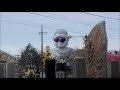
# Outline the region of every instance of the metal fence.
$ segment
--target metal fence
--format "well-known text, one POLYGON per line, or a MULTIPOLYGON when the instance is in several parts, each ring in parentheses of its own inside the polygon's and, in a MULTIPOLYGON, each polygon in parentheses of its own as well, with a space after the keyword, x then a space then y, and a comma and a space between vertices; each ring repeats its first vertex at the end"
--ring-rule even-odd
POLYGON ((17 63, 0 63, 0 78, 19 78, 19 67, 17 63))

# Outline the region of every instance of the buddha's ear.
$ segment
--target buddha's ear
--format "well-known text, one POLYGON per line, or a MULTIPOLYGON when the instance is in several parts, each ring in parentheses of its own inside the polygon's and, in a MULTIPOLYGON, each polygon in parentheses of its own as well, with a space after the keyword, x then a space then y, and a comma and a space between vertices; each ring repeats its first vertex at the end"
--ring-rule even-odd
POLYGON ((67 46, 68 44, 69 38, 67 38, 67 46))

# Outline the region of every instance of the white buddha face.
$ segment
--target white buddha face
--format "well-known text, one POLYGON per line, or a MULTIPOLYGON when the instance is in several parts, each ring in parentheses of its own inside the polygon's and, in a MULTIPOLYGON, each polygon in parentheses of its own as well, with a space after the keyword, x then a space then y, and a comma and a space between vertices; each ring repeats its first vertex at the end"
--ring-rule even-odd
POLYGON ((66 31, 62 30, 60 31, 55 33, 54 37, 54 41, 55 45, 56 46, 60 48, 66 47, 68 45, 68 41, 69 39, 66 31))

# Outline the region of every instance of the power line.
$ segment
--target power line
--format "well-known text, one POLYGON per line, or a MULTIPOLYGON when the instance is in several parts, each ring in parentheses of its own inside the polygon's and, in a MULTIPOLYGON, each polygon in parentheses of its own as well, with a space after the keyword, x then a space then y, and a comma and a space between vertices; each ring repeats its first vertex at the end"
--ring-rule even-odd
POLYGON ((34 13, 27 12, 25 13, 32 14, 45 17, 56 19, 67 21, 75 23, 83 24, 85 25, 94 26, 90 24, 83 23, 76 21, 78 22, 66 19, 59 18, 51 16, 38 14, 34 13))
MULTIPOLYGON (((56 14, 49 13, 56 16, 63 17, 63 18, 73 19, 73 20, 81 21, 81 20, 78 19, 73 19, 73 18, 71 18, 64 16, 63 15, 61 16, 61 15, 56 15, 56 14)), ((115 30, 115 31, 118 31, 119 30, 119 28, 113 28, 113 29, 111 29, 109 26, 108 29, 110 29, 110 30, 115 30)), ((93 24, 90 24, 88 22, 84 22, 85 23, 89 24, 90 26, 95 26, 93 24)), ((83 22, 83 21, 82 21, 83 22)))
MULTIPOLYGON (((63 28, 64 30, 67 30, 68 32, 72 32, 72 33, 80 34, 81 32, 86 34, 87 32, 80 31, 80 32, 75 32, 67 28, 63 28), (69 30, 69 31, 68 30, 69 30)), ((48 29, 54 29, 54 30, 57 30, 57 28, 54 28, 53 27, 51 28, 51 27, 44 26, 45 28, 48 28, 48 29)))
MULTIPOLYGON (((114 37, 113 35, 109 35, 107 36, 114 37)), ((116 37, 118 36, 115 37, 118 38, 120 36, 116 37)))
MULTIPOLYGON (((59 18, 51 16, 38 14, 34 13, 27 12, 25 13, 32 14, 45 17, 56 19, 67 21, 74 23, 77 23, 90 26, 94 26, 94 25, 86 23, 82 23, 77 21, 78 22, 66 19, 59 18)), ((107 28, 112 31, 114 30, 114 31, 118 31, 120 30, 115 30, 115 29, 107 28)), ((68 18, 68 17, 67 16, 67 18, 68 18)), ((79 19, 79 21, 80 21, 80 20, 79 19)))
MULTIPOLYGON (((10 20, 15 20, 25 22, 27 21, 25 21, 15 19, 11 18, 13 19, 7 17, 3 17, 3 18, 12 19, 10 20)), ((36 24, 37 23, 27 22, 29 23, 36 24)), ((65 18, 72 19, 70 18, 63 16, 65 18)), ((108 28, 108 29, 112 30, 114 29, 112 29, 108 28)), ((114 30, 115 31, 120 31, 118 30, 114 30)), ((57 14, 56 16, 58 16, 57 14)), ((92 24, 91 26, 93 26, 92 24)), ((30 14, 31 14, 31 13, 30 12, 30 14)), ((32 12, 32 14, 33 14, 33 13, 32 12)), ((35 13, 34 12, 34 14, 35 14, 35 13)), ((53 13, 53 15, 54 15, 54 14, 53 13)), ((75 20, 75 19, 74 18, 74 20, 75 20)), ((76 20, 77 20, 77 19, 76 18, 76 20)), ((90 24, 89 23, 89 25, 90 25, 90 24)), ((35 25, 35 26, 36 26, 37 25, 35 25)))
POLYGON ((48 14, 54 15, 60 17, 67 18, 68 19, 77 20, 78 22, 81 21, 90 25, 92 26, 94 25, 90 24, 87 22, 82 21, 82 20, 70 18, 62 15, 58 15, 50 13, 48 14))
MULTIPOLYGON (((38 27, 42 27, 39 25, 35 25, 29 24, 18 22, 10 21, 4 20, 0 20, 1 21, 9 22, 14 23, 26 25, 31 26, 38 27)), ((79 32, 67 31, 70 32, 79 34, 81 32, 79 32)), ((54 29, 56 28, 46 27, 46 26, 43 28, 54 29)), ((108 38, 114 39, 116 38, 112 38, 110 37, 108 38)), ((87 33, 86 32, 86 34, 87 34, 87 33)))
MULTIPOLYGON (((30 23, 35 24, 39 24, 37 23, 29 22, 27 21, 19 20, 11 18, 6 17, 2 17, 2 18, 6 18, 12 20, 20 21, 30 23)), ((113 30, 114 29, 107 28, 109 29, 113 31, 113 30)), ((119 30, 114 30, 114 31, 118 31, 119 30)), ((66 18, 68 18, 67 16, 66 18)), ((69 19, 70 19, 70 18, 69 17, 69 19)))
MULTIPOLYGON (((2 18, 10 19, 10 20, 16 20, 16 21, 20 21, 20 22, 26 22, 31 24, 32 23, 32 24, 38 24, 38 23, 28 22, 28 21, 23 21, 23 20, 13 19, 14 18, 4 17, 2 16, 2 18)), ((51 27, 47 27, 45 26, 46 28, 48 28, 48 29, 52 29, 51 27)), ((114 31, 118 31, 118 30, 114 30, 114 31)), ((111 30, 113 31, 113 29, 110 29, 111 30)), ((35 26, 38 26, 38 25, 35 25, 35 26)), ((67 17, 66 17, 67 18, 67 17)), ((70 19, 70 18, 69 18, 70 19)), ((53 29, 54 29, 54 28, 53 29)), ((109 28, 108 28, 109 29, 109 28)), ((78 32, 77 32, 78 33, 78 32)))
MULTIPOLYGON (((33 22, 27 22, 27 21, 23 21, 23 20, 17 20, 18 19, 8 18, 8 17, 2 17, 2 18, 6 18, 11 20, 16 20, 16 21, 27 22, 27 23, 37 24, 37 23, 33 23, 33 22)), ((55 28, 51 28, 51 27, 44 26, 45 28, 48 28, 48 29, 55 29, 55 28)), ((34 25, 34 26, 38 26, 38 25, 34 25)), ((74 32, 74 33, 78 33, 78 32, 74 32)), ((33 25, 32 26, 33 26, 33 25)))
POLYGON ((20 20, 12 18, 6 17, 1 16, 3 17, 1 18, 6 18, 6 19, 18 21, 23 22, 29 23, 32 24, 30 23, 34 24, 38 24, 39 23, 35 23, 27 21, 20 20))
POLYGON ((118 40, 120 40, 120 39, 115 38, 111 37, 109 37, 107 38, 118 40))
MULTIPOLYGON (((113 39, 120 40, 120 39, 114 38, 109 35, 108 34, 108 38, 113 39)), ((69 30, 68 32, 70 32, 69 30)), ((77 33, 79 33, 78 31, 77 33)), ((86 32, 85 34, 87 34, 86 32)), ((73 31, 73 33, 74 33, 74 32, 73 31)))
MULTIPOLYGON (((117 39, 118 38, 114 38, 109 35, 108 36, 109 39, 113 39, 120 40, 119 38, 117 39)), ((50 36, 51 36, 51 35, 50 34, 50 36)))
POLYGON ((30 26, 39 27, 41 26, 38 25, 26 24, 26 23, 13 21, 4 20, 0 20, 1 21, 14 23, 26 25, 30 26))
MULTIPOLYGON (((76 34, 80 34, 81 33, 81 34, 86 34, 87 32, 80 31, 80 32, 73 32, 73 31, 70 31, 70 29, 66 29, 65 27, 64 30, 67 30, 68 32, 76 33, 76 34), (69 31, 68 30, 69 30, 69 31), (82 32, 82 33, 81 32, 82 32)), ((48 26, 44 26, 44 28, 47 28, 47 29, 54 29, 54 30, 57 30, 57 28, 49 27, 48 26)))
MULTIPOLYGON (((32 25, 23 23, 10 21, 4 20, 0 20, 3 21, 13 23, 21 24, 30 26, 39 27, 41 26, 32 25)), ((69 32, 80 34, 80 32, 76 32, 68 31, 69 32)), ((51 29, 55 29, 55 28, 43 27, 46 28, 51 29)), ((50 33, 49 32, 49 34, 50 34, 50 33)))
POLYGON ((110 12, 101 12, 104 14, 115 15, 116 15, 114 12, 114 14, 110 12))
MULTIPOLYGON (((16 22, 16 21, 1 20, 1 21, 5 21, 5 22, 11 22, 11 23, 23 24, 23 25, 34 26, 34 27, 40 27, 40 25, 26 24, 26 23, 23 23, 23 21, 22 22, 16 22)), ((48 27, 48 26, 44 26, 44 28, 48 28, 48 29, 55 29, 56 30, 58 28, 48 27)), ((68 31, 68 32, 73 32, 73 33, 76 33, 79 34, 80 32, 73 32, 73 31, 68 31)), ((70 29, 65 29, 65 30, 70 30, 70 29)), ((16 20, 15 18, 14 20, 16 20)), ((19 21, 18 19, 17 21, 19 21)), ((9 18, 10 19, 10 18, 9 18)), ((20 21, 21 21, 21 20, 20 21)), ((82 32, 82 31, 81 32, 82 32)))
MULTIPOLYGON (((16 20, 16 21, 19 21, 22 22, 22 23, 19 23, 19 22, 8 21, 8 22, 18 23, 18 24, 24 24, 24 25, 28 25, 28 26, 42 27, 40 25, 33 25, 33 24, 38 24, 38 23, 28 22, 29 21, 17 20, 18 19, 8 18, 8 17, 2 17, 2 18, 5 18, 10 20, 16 20), (26 24, 26 23, 23 23, 23 22, 26 22, 31 24, 26 24), (32 24, 31 23, 32 23, 32 24)), ((48 28, 48 29, 55 29, 50 27, 44 26, 45 28, 48 28)), ((6 21, 6 20, 2 20, 2 21, 6 21)))
POLYGON ((120 20, 118 19, 110 17, 107 17, 99 15, 89 13, 85 12, 79 12, 82 13, 89 15, 100 17, 105 18, 116 20, 120 20))
MULTIPOLYGON (((73 19, 73 18, 71 18, 64 16, 63 15, 61 16, 61 15, 52 14, 51 12, 50 14, 55 15, 55 16, 64 17, 64 18, 73 19, 73 20, 81 21, 81 20, 78 20, 78 19, 73 19)), ((113 28, 114 29, 108 28, 108 29, 113 30, 115 29, 116 30, 116 29, 119 30, 119 28, 113 28)), ((84 22, 84 23, 90 24, 88 22, 84 22)), ((95 26, 93 24, 90 25, 95 26)), ((82 21, 83 22, 83 21, 82 21)))

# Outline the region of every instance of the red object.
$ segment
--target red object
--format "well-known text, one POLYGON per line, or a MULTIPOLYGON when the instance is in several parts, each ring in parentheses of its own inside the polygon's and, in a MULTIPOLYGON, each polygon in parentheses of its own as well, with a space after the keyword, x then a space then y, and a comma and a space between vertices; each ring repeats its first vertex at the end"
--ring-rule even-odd
POLYGON ((107 59, 110 61, 120 61, 120 55, 119 54, 115 54, 109 53, 107 55, 107 59))

